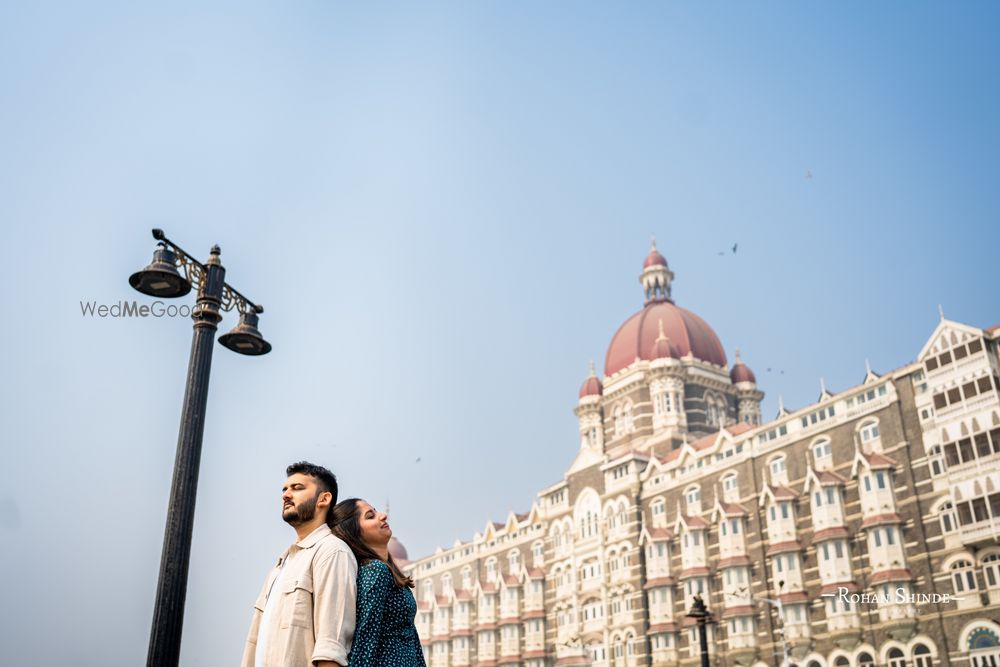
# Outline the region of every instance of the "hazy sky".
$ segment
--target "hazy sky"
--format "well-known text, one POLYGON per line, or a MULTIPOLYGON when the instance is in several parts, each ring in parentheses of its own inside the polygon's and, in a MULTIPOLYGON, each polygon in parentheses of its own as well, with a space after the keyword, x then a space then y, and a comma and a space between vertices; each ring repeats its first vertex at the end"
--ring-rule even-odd
POLYGON ((415 3, 249 2, 228 3, 3 3, 0 7, 0 235, 5 253, 2 408, 4 465, 0 502, 0 566, 5 575, 0 641, 3 665, 135 666, 145 657, 191 332, 190 320, 84 318, 79 302, 151 301, 128 288, 127 276, 150 261, 154 225, 202 259, 219 242, 230 283, 267 307, 260 324, 275 351, 252 359, 215 348, 181 662, 192 666, 237 664, 254 599, 268 567, 294 536, 279 517, 284 465, 305 457, 333 468, 346 494, 392 504, 392 526, 414 557, 530 506, 536 491, 560 479, 579 445, 573 408, 590 359, 600 365, 617 325, 643 305, 638 276, 652 234, 675 272, 674 299, 712 324, 731 358, 738 345, 766 393, 764 416, 774 416, 779 394, 792 409, 816 400, 821 375, 835 392, 860 382, 867 357, 878 372, 912 361, 936 324, 939 302, 949 318, 984 327, 1000 322, 996 284, 1000 62, 997 7, 990 3, 415 3))

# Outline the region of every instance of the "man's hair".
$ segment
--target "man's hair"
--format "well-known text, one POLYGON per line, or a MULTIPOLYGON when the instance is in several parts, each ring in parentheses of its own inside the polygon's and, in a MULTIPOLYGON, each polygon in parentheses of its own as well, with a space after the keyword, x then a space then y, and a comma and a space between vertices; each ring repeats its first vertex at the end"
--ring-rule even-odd
POLYGON ((336 505, 338 497, 338 484, 335 476, 331 471, 324 467, 316 465, 306 461, 301 461, 287 466, 286 473, 289 477, 294 474, 302 474, 310 476, 316 479, 319 492, 330 492, 332 496, 330 507, 336 505))

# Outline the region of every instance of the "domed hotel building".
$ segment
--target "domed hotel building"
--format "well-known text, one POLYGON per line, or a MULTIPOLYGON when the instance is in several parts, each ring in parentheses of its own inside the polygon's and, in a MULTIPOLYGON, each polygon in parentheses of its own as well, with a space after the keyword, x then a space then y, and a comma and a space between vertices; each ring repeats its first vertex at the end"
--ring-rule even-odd
POLYGON ((475 536, 405 566, 417 583, 418 627, 429 667, 523 665, 527 667, 698 665, 700 658, 697 630, 687 612, 699 593, 714 617, 708 628, 710 661, 721 667, 948 667, 1000 667, 1000 402, 998 398, 1000 327, 982 329, 942 319, 912 363, 881 376, 869 369, 859 385, 835 394, 824 389, 815 403, 793 412, 781 407, 775 419, 764 423, 760 407, 763 394, 751 369, 735 354, 732 364, 711 325, 672 300, 673 273, 654 245, 640 272, 646 304, 620 326, 610 342, 601 375, 593 369, 578 392, 579 443, 576 457, 560 481, 538 492, 528 511, 486 524, 475 536))

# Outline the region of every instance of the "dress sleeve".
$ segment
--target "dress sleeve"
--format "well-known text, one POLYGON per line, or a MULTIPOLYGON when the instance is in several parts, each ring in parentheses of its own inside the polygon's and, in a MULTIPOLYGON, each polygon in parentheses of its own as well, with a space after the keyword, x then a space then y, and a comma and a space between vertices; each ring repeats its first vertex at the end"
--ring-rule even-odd
POLYGON ((376 665, 383 616, 389 594, 394 582, 387 566, 379 562, 373 562, 360 568, 357 585, 357 619, 354 638, 350 658, 349 667, 382 667, 376 665))

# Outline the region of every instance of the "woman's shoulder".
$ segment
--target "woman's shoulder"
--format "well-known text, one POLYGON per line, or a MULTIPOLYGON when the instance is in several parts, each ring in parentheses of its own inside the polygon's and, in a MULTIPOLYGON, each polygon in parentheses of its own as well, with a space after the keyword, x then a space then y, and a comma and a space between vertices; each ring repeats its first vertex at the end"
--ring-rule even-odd
POLYGON ((371 584, 389 582, 393 580, 392 574, 387 564, 380 560, 374 559, 366 562, 361 565, 358 570, 358 580, 364 582, 370 582, 371 584))

